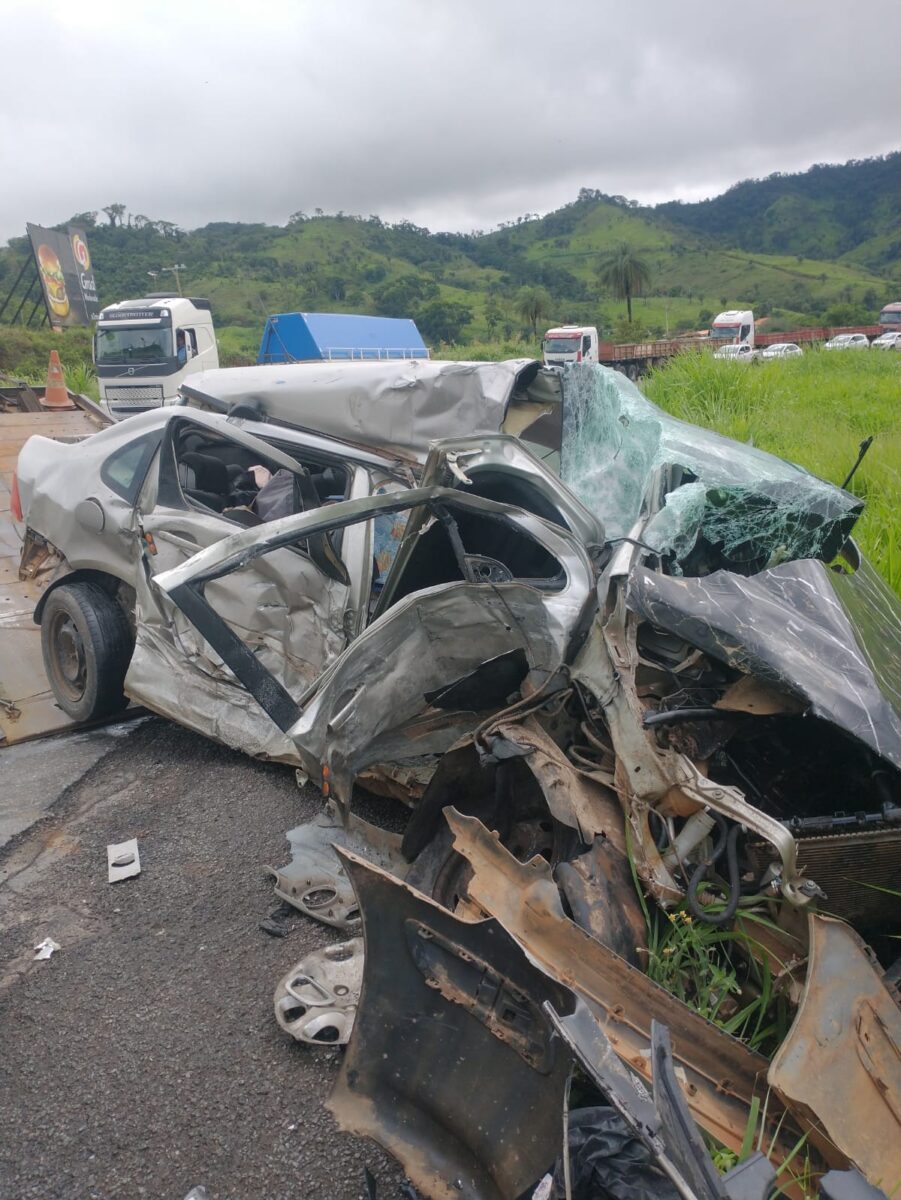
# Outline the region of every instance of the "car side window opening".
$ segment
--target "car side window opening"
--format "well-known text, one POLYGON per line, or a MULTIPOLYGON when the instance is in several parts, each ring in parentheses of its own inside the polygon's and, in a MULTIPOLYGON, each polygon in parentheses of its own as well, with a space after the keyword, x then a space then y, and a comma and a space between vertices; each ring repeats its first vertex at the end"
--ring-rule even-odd
POLYGON ((129 502, 134 503, 142 486, 149 464, 161 440, 161 433, 156 431, 143 437, 138 438, 115 451, 105 460, 100 470, 101 479, 110 489, 129 502))
MULTIPOLYGON (((178 485, 185 500, 193 506, 209 509, 239 524, 254 525, 345 498, 351 474, 346 466, 320 461, 300 461, 304 474, 289 470, 257 451, 187 423, 182 430, 175 432, 173 447, 178 485)), ((296 458, 296 447, 287 448, 296 458)))
POLYGON ((183 328, 176 331, 176 356, 179 363, 183 365, 188 360, 187 348, 190 348, 192 358, 198 355, 197 339, 195 330, 192 328, 183 328))
POLYGON ((582 353, 585 354, 590 352, 591 346, 591 339, 590 335, 585 335, 582 339, 582 353))
POLYGON ((466 581, 493 584, 516 581, 527 583, 542 591, 556 592, 565 586, 565 573, 560 563, 543 547, 527 533, 502 516, 442 506, 433 510, 432 515, 435 519, 423 526, 390 597, 388 608, 410 594, 441 584, 466 581))

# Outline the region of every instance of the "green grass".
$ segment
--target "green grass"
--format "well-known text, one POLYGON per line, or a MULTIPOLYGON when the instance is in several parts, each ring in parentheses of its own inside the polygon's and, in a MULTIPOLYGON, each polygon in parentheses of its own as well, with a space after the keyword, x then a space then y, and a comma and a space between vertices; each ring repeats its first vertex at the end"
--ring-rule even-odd
POLYGON ((651 400, 675 416, 752 444, 800 465, 829 481, 840 485, 856 458, 861 440, 872 434, 875 440, 848 489, 867 502, 854 534, 861 548, 897 593, 901 594, 901 356, 890 352, 838 353, 813 350, 799 359, 763 361, 749 366, 717 361, 706 355, 681 355, 649 375, 643 389, 651 400))
POLYGON ((18 326, 0 326, 0 374, 19 379, 42 382, 46 380, 49 356, 52 349, 58 350, 64 368, 92 368, 91 332, 86 329, 75 328, 56 333, 48 329, 29 329, 18 326))

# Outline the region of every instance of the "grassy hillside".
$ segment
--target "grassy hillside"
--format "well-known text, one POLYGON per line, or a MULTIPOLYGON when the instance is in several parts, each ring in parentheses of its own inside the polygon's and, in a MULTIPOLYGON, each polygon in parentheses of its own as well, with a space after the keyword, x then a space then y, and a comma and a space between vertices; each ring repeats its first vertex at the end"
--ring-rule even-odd
POLYGON ((714 199, 691 204, 673 202, 657 207, 658 214, 695 233, 715 237, 723 243, 762 253, 793 254, 824 260, 845 257, 882 273, 896 272, 901 264, 901 151, 886 156, 839 165, 816 165, 804 173, 772 175, 764 180, 741 181, 714 199))
MULTIPOLYGON (((217 223, 189 232, 138 216, 125 226, 91 225, 92 214, 84 214, 103 303, 172 287, 172 276, 156 272, 180 262, 184 291, 210 297, 224 344, 239 358, 253 357, 264 318, 273 311, 356 311, 415 317, 430 344, 515 343, 528 332, 516 302, 520 288, 541 286, 549 293, 548 321, 596 323, 608 338, 625 316, 625 304, 600 291, 596 277, 600 255, 625 240, 648 260, 653 278, 647 294, 634 304, 634 317, 644 335, 705 327, 722 307, 751 306, 777 329, 810 322, 854 323, 872 320, 884 302, 901 297, 901 233, 891 232, 901 216, 896 184, 900 157, 738 185, 714 202, 645 209, 623 199, 584 189, 575 201, 545 216, 520 218, 492 232, 467 235, 433 233, 406 222, 385 225, 378 217, 297 213, 287 226, 217 223), (797 209, 795 188, 810 188, 823 173, 831 189, 829 196, 804 193, 797 202, 827 210, 829 227, 797 209), (855 215, 861 195, 868 198, 862 215, 855 215)), ((23 237, 0 250, 0 298, 5 294, 30 251, 23 237)))
POLYGON ((637 302, 635 316, 654 332, 707 326, 711 316, 725 307, 749 305, 773 320, 775 327, 821 321, 830 308, 841 304, 860 311, 856 318, 874 320, 877 311, 901 286, 849 261, 829 262, 797 255, 752 254, 716 245, 710 238, 677 227, 655 212, 638 208, 584 191, 578 201, 550 215, 478 238, 458 240, 479 263, 497 265, 506 262, 517 283, 528 280, 544 284, 553 295, 564 297, 562 318, 576 320, 603 318, 595 322, 609 328, 623 316, 623 305, 598 295, 595 277, 599 255, 621 240, 638 249, 652 267, 652 293, 637 302))

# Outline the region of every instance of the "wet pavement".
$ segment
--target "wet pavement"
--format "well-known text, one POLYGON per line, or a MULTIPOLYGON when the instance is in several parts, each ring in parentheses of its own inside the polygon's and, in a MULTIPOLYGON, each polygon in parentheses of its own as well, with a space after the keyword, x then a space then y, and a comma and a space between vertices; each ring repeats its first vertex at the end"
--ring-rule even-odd
POLYGON ((33 744, 44 754, 0 753, 0 810, 27 809, 38 793, 39 769, 53 800, 37 795, 43 819, 9 840, 0 857, 0 1197, 182 1200, 193 1185, 204 1185, 211 1200, 352 1200, 365 1195, 364 1165, 379 1179, 379 1200, 398 1196, 401 1174, 378 1147, 338 1132, 324 1106, 342 1051, 299 1046, 281 1033, 272 1012, 275 983, 309 950, 339 939, 337 934, 298 915, 288 938, 273 938, 259 929, 259 921, 278 906, 263 866, 287 860, 286 830, 317 812, 322 800, 314 788, 299 790, 289 767, 257 763, 154 717, 117 736, 97 733, 33 744), (139 838, 142 874, 113 886, 106 881, 106 844, 131 837, 139 838), (33 947, 48 936, 62 947, 47 961, 33 961, 33 947), (43 759, 68 754, 74 759, 53 776, 43 759))

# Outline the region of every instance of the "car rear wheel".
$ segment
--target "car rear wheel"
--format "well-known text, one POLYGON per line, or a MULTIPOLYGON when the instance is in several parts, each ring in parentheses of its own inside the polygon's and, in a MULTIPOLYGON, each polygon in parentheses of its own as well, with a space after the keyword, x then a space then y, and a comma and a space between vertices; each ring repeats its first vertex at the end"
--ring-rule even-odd
POLYGON ((122 710, 127 704, 123 684, 133 650, 133 638, 125 612, 103 588, 93 582, 78 582, 58 587, 48 596, 41 619, 41 634, 44 663, 49 682, 59 706, 74 720, 87 721, 105 717, 122 710))

